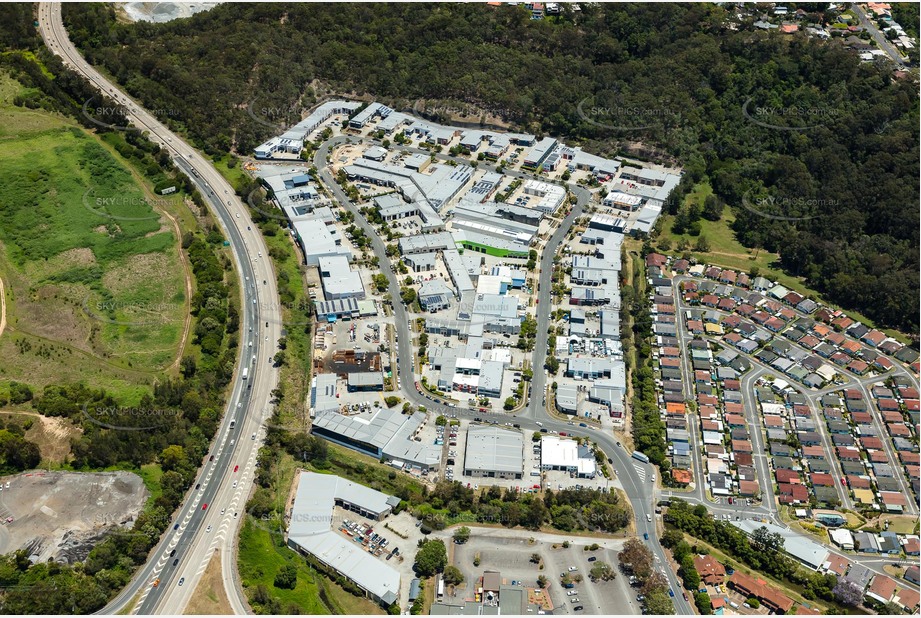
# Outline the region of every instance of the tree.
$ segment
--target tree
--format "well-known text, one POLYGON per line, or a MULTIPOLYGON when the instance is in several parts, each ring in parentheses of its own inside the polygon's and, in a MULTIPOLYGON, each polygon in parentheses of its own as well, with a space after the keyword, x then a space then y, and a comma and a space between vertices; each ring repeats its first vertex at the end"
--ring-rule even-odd
POLYGON ((530 557, 530 562, 535 564, 539 564, 541 561, 541 557, 539 553, 532 553, 530 557))
POLYGON ((515 398, 513 397, 508 397, 505 401, 503 407, 506 411, 512 410, 515 406, 517 402, 515 398))
POLYGON ((436 539, 430 539, 423 542, 421 548, 417 551, 414 567, 417 574, 424 577, 431 576, 438 572, 442 571, 447 563, 447 555, 446 548, 443 541, 436 539))
POLYGON ((723 209, 725 205, 721 198, 713 194, 709 194, 705 199, 702 211, 702 216, 706 219, 712 221, 718 221, 722 218, 723 209))
POLYGON ((632 571, 637 577, 642 580, 649 576, 652 570, 652 564, 653 560, 652 553, 638 538, 632 538, 625 544, 623 549, 618 557, 619 563, 628 570, 632 571))
POLYGON ((438 426, 443 426, 447 425, 447 419, 444 415, 440 415, 436 418, 435 423, 438 426))
MULTIPOLYGON (((658 571, 652 571, 645 579, 640 589, 642 593, 648 597, 649 596, 659 591, 665 591, 669 589, 668 581, 662 573, 658 571)), ((644 579, 638 575, 637 576, 640 580, 644 579)))
POLYGON ((695 603, 697 606, 699 612, 703 615, 707 615, 712 614, 712 606, 710 596, 705 592, 699 592, 694 595, 695 603))
POLYGON ((674 608, 671 599, 665 590, 658 590, 647 595, 644 602, 647 613, 654 615, 670 615, 674 614, 674 608))
POLYGON ((548 578, 544 575, 540 575, 537 580, 537 583, 538 587, 544 589, 548 586, 549 582, 548 578))
POLYGON ((165 471, 174 470, 178 468, 186 462, 186 457, 185 450, 182 446, 176 445, 170 445, 161 452, 160 459, 161 466, 165 471))
POLYGON ((380 273, 373 275, 372 280, 374 285, 379 292, 387 291, 388 285, 388 281, 386 275, 380 273))
POLYGON ((461 571, 457 567, 450 565, 445 567, 443 576, 444 580, 447 585, 457 585, 464 582, 465 578, 461 571))
POLYGON ((596 561, 593 565, 590 571, 590 576, 593 581, 606 581, 613 580, 616 576, 616 572, 611 566, 604 562, 596 561))
POLYGON ((412 288, 405 287, 401 289, 400 295, 402 302, 406 305, 411 305, 416 299, 416 291, 412 288))
POLYGON ((453 537, 454 542, 458 544, 462 544, 466 543, 469 539, 471 532, 468 526, 462 526, 454 532, 453 537))
POLYGON ((746 601, 750 607, 754 609, 758 609, 760 606, 760 602, 756 597, 752 596, 748 597, 747 601, 746 601))
POLYGON ((399 404, 401 400, 399 397, 393 396, 387 396, 384 400, 388 408, 392 408, 399 404))
POLYGON ((852 581, 841 579, 835 586, 832 592, 834 597, 839 603, 852 607, 856 607, 862 602, 863 596, 862 590, 852 581))
POLYGON ((699 236, 696 241, 694 246, 694 250, 698 252, 710 252, 710 244, 706 236, 699 236))
POLYGON ((293 590, 296 586, 297 580, 297 567, 291 564, 286 564, 279 569, 274 579, 274 585, 276 588, 280 588, 293 590))

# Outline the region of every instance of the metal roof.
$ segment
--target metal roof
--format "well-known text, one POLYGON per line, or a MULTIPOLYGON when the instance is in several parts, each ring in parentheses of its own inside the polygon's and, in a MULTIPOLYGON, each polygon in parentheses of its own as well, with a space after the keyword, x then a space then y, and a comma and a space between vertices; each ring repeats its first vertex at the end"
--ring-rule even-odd
POLYGON ((499 427, 474 426, 468 429, 465 454, 464 469, 485 472, 523 473, 523 438, 519 431, 513 431, 499 427))
POLYGON ((333 510, 337 499, 353 504, 376 514, 386 513, 399 503, 398 499, 334 475, 327 475, 304 471, 299 474, 298 486, 288 528, 288 542, 293 543, 335 569, 384 602, 393 602, 399 597, 400 572, 366 552, 363 547, 336 533, 331 528, 333 510))

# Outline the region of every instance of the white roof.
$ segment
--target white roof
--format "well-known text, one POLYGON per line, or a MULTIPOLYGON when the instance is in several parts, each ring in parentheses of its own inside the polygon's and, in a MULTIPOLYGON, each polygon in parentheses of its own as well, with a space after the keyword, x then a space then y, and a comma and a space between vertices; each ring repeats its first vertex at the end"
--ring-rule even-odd
POLYGON ((544 436, 541 440, 541 465, 547 467, 555 467, 574 468, 584 473, 594 472, 594 460, 579 456, 579 446, 576 441, 553 436, 544 436), (584 461, 592 465, 580 463, 584 461))
POLYGON ((491 426, 473 426, 468 430, 465 454, 464 469, 490 472, 523 473, 523 439, 520 431, 512 431, 504 428, 491 426))
POLYGON ((288 540, 321 560, 379 598, 395 600, 399 597, 400 572, 367 552, 359 545, 331 529, 332 515, 336 499, 341 499, 375 513, 386 513, 400 500, 337 476, 304 471, 299 474, 298 487, 288 529, 288 540))

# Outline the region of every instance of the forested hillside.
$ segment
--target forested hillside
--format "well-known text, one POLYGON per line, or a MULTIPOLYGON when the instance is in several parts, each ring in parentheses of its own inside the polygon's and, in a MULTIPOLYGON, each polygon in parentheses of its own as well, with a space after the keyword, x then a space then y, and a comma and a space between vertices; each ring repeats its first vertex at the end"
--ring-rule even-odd
POLYGON ((781 253, 783 267, 843 307, 856 309, 881 325, 917 333, 919 311, 918 90, 912 79, 894 80, 889 69, 860 63, 852 52, 801 37, 725 27, 726 11, 712 4, 666 4, 584 6, 582 12, 533 22, 523 7, 476 4, 226 4, 188 19, 162 24, 116 24, 110 5, 69 3, 63 7, 71 36, 93 62, 105 67, 150 109, 165 110, 164 118, 184 128, 208 150, 246 152, 274 131, 267 122, 256 122, 246 111, 248 105, 299 110, 314 103, 315 86, 357 93, 405 108, 420 98, 477 105, 531 131, 553 133, 603 153, 639 152, 683 165, 692 181, 708 177, 716 194, 738 211, 735 228, 742 243, 781 253), (636 149, 639 140, 650 149, 636 149))

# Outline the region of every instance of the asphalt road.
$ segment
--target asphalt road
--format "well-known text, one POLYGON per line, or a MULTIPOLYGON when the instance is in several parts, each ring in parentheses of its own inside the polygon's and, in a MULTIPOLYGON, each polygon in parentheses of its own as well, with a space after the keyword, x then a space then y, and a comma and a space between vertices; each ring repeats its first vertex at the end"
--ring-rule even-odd
POLYGON ((900 53, 895 47, 869 18, 865 12, 859 4, 854 3, 849 6, 858 17, 862 26, 868 31, 881 50, 885 51, 888 56, 897 64, 899 68, 905 68, 905 63, 900 53))
MULTIPOLYGON (((681 584, 671 569, 667 567, 666 555, 658 540, 659 535, 654 514, 655 483, 648 481, 656 469, 631 458, 630 453, 618 445, 614 437, 599 430, 589 430, 550 417, 540 402, 547 377, 543 369, 547 351, 547 331, 549 312, 538 311, 538 337, 532 361, 535 369, 532 385, 532 399, 526 413, 519 416, 502 413, 482 413, 459 407, 449 407, 423 395, 413 387, 419 376, 414 374, 413 354, 393 352, 397 360, 403 395, 411 404, 425 406, 429 411, 447 416, 481 417, 502 422, 515 421, 526 431, 537 431, 542 426, 550 431, 565 432, 571 435, 590 437, 611 458, 634 512, 638 535, 649 534, 648 544, 654 555, 657 567, 662 569, 676 595, 673 600, 678 613, 688 615, 695 613, 690 604, 681 595, 681 584), (637 471, 640 467, 646 470, 642 475, 637 471)), ((386 267, 390 262, 383 242, 373 228, 340 188, 327 168, 328 155, 332 147, 348 142, 359 143, 358 138, 340 136, 323 143, 314 154, 314 165, 319 171, 319 178, 338 202, 355 216, 354 224, 363 230, 371 240, 371 248, 378 259, 387 278, 395 316, 395 323, 399 339, 398 345, 411 346, 411 339, 406 308, 399 300, 399 283, 394 272, 386 267)), ((554 255, 575 217, 579 216, 589 197, 588 191, 577 187, 569 187, 575 190, 579 201, 547 244, 541 259, 542 274, 549 273, 554 255)), ((544 280, 540 287, 538 307, 549 307, 551 284, 544 280)), ((511 172, 516 177, 530 177, 518 172, 511 172)), ((452 158, 439 156, 445 161, 452 158)))
MULTIPOLYGON (((260 444, 260 432, 271 391, 277 383, 278 373, 270 364, 281 329, 280 309, 274 271, 271 260, 256 257, 269 254, 259 231, 251 225, 246 207, 235 195, 232 187, 208 161, 89 65, 70 42, 62 23, 60 3, 39 3, 39 29, 49 49, 108 96, 125 105, 130 122, 167 150, 178 167, 188 174, 198 186, 229 241, 242 285, 242 333, 237 372, 225 415, 210 451, 214 458, 205 461, 196 480, 196 489, 190 490, 173 524, 168 528, 144 565, 127 586, 101 613, 115 613, 126 608, 139 595, 138 613, 149 614, 159 611, 181 614, 214 548, 223 550, 225 564, 233 565, 233 571, 225 574, 225 581, 235 579, 234 541, 241 517, 234 518, 233 513, 242 511, 252 479, 255 455, 260 444), (243 367, 249 370, 248 380, 242 378, 243 367), (232 472, 234 466, 241 466, 237 473, 232 472)), ((245 614, 247 606, 237 584, 227 591, 236 612, 245 614)))

